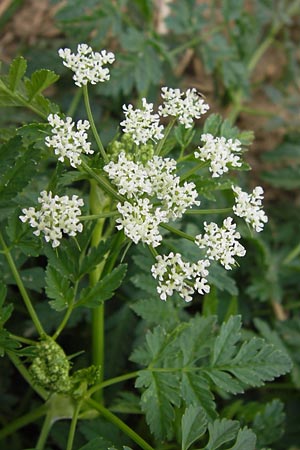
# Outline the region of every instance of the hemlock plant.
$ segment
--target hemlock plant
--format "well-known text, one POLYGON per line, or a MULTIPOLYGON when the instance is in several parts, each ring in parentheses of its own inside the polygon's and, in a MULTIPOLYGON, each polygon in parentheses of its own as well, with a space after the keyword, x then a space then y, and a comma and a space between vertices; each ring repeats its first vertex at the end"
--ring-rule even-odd
MULTIPOLYGON (((2 221, 1 244, 4 257, 35 329, 29 336, 18 336, 3 327, 12 314, 12 305, 4 303, 7 290, 3 278, 1 286, 1 354, 6 353, 21 374, 44 403, 0 431, 1 438, 45 415, 45 421, 34 445, 37 450, 47 449, 52 425, 60 419, 70 419, 66 450, 78 448, 76 437, 82 419, 93 421, 104 418, 124 433, 124 449, 141 448, 146 450, 167 448, 196 449, 255 449, 257 437, 249 425, 226 417, 217 402, 261 385, 291 371, 291 362, 286 352, 254 334, 245 335, 240 315, 230 314, 222 324, 214 314, 189 314, 186 306, 192 302, 207 302, 211 292, 246 253, 239 226, 243 219, 252 233, 261 232, 268 220, 263 208, 263 189, 258 185, 249 195, 238 186, 232 170, 248 168, 241 158, 250 134, 240 132, 214 113, 205 120, 197 147, 195 121, 208 115, 209 106, 194 87, 184 91, 163 86, 158 108, 142 97, 139 106, 123 105, 125 118, 120 124, 121 130, 105 149, 92 114, 88 90, 90 84, 109 82, 110 74, 107 65, 115 61, 114 53, 105 51, 95 52, 87 44, 79 44, 75 54, 68 48, 58 50, 63 63, 74 72, 73 79, 83 93, 87 116, 76 123, 42 95, 42 91, 57 80, 57 75, 47 70, 36 71, 29 79, 25 77, 26 63, 22 56, 13 61, 8 76, 1 77, 0 88, 3 105, 26 106, 43 119, 43 123, 32 122, 18 129, 1 148, 1 206, 8 216, 8 222, 2 221), (112 298, 121 301, 116 292, 130 282, 125 278, 128 262, 137 257, 133 244, 139 244, 145 254, 136 275, 144 280, 144 290, 148 291, 149 301, 126 300, 145 323, 152 323, 150 329, 140 335, 130 358, 136 370, 105 379, 104 356, 112 344, 104 340, 104 302, 112 298), (83 309, 91 311, 91 366, 73 370, 72 363, 78 355, 68 356, 58 341, 75 314, 83 309), (53 333, 49 334, 30 293, 34 291, 23 276, 23 263, 39 256, 45 275, 43 289, 51 308, 62 315, 53 333), (135 394, 127 392, 129 400, 121 402, 120 412, 144 414, 147 426, 141 420, 136 432, 129 417, 120 418, 106 399, 105 388, 131 380, 135 380, 135 394), (222 202, 222 207, 206 209, 208 197, 222 202), (217 192, 227 191, 226 206, 217 192)), ((81 446, 82 450, 120 448, 120 444, 100 434, 81 446)))

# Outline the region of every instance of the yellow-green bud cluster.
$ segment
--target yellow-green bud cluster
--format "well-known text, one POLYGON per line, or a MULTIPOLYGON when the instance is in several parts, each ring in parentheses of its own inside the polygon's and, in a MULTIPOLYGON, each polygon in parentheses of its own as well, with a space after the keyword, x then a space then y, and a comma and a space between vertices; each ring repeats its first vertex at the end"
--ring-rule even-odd
POLYGON ((61 347, 50 337, 46 337, 36 345, 37 354, 32 363, 29 369, 35 383, 52 392, 61 393, 66 393, 70 391, 72 383, 69 377, 70 364, 66 355, 61 347))
POLYGON ((127 159, 132 161, 139 162, 144 164, 149 160, 153 158, 154 154, 154 147, 152 143, 140 144, 138 146, 135 144, 131 135, 126 133, 122 135, 121 140, 115 140, 111 142, 108 146, 108 152, 111 156, 111 161, 117 162, 119 154, 122 152, 125 152, 127 159))

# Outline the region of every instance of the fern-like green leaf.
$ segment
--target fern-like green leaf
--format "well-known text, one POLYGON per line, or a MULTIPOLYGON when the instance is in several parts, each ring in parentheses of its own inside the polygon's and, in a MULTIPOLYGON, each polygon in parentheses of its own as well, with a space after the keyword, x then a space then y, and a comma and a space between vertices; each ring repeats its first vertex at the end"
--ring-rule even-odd
POLYGON ((69 280, 58 270, 52 266, 48 264, 46 271, 46 293, 49 298, 54 299, 49 302, 52 308, 57 311, 61 311, 67 308, 74 295, 74 291, 70 284, 69 280))
POLYGON ((79 300, 75 304, 76 307, 83 306, 89 308, 94 308, 100 305, 104 301, 109 299, 113 296, 115 291, 121 284, 125 275, 127 268, 127 264, 121 264, 100 280, 98 282, 95 286, 86 288, 82 290, 80 296, 79 300))
POLYGON ((183 414, 181 423, 182 431, 182 450, 188 450, 192 444, 196 441, 205 433, 207 426, 207 422, 206 415, 203 409, 198 406, 190 405, 185 411, 184 416, 183 414))
POLYGON ((181 401, 180 396, 178 380, 178 376, 173 373, 166 373, 146 371, 141 371, 136 381, 136 388, 145 388, 145 389, 141 397, 141 407, 146 415, 146 419, 151 431, 157 439, 172 439, 173 435, 174 419, 175 417, 174 406, 179 406, 181 401))
POLYGON ((10 66, 9 71, 8 77, 9 87, 13 93, 17 88, 18 88, 19 84, 26 72, 27 66, 27 62, 21 55, 13 60, 10 66))

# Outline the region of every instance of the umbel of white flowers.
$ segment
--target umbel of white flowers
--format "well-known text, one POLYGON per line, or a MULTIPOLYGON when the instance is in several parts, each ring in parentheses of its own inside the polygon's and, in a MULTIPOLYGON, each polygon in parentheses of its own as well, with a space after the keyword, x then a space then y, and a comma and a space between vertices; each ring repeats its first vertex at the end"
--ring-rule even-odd
MULTIPOLYGON (((174 159, 155 156, 145 162, 133 160, 122 150, 118 156, 118 160, 107 163, 103 169, 124 200, 118 202, 117 209, 120 215, 116 220, 116 229, 124 231, 125 235, 136 244, 140 242, 157 248, 163 239, 158 226, 179 219, 190 208, 200 205, 196 185, 192 182, 182 182, 176 172, 177 164, 174 159)), ((210 289, 207 279, 209 273, 210 261, 217 261, 228 270, 236 265, 235 257, 243 257, 246 251, 239 241, 241 237, 232 218, 227 216, 220 227, 215 223, 204 222, 204 233, 196 235, 193 242, 202 250, 203 258, 194 263, 186 262, 180 254, 171 252, 167 255, 157 255, 155 263, 152 267, 152 274, 158 283, 157 291, 162 301, 176 292, 186 301, 190 301, 195 292, 202 294, 208 293, 210 289)), ((162 87, 162 101, 157 113, 153 112, 153 104, 142 99, 141 107, 136 109, 131 105, 123 106, 125 118, 120 125, 137 145, 160 141, 164 136, 164 127, 160 123, 160 117, 172 116, 186 128, 192 127, 194 120, 199 118, 208 111, 209 107, 193 88, 183 92, 174 88, 162 87)), ((83 229, 80 218, 83 200, 74 195, 71 199, 67 196, 60 197, 49 192, 42 191, 38 200, 41 208, 25 208, 20 219, 36 229, 33 233, 38 236, 42 233, 46 241, 57 247, 64 234, 74 236, 83 229)), ((46 146, 53 148, 59 161, 64 162, 66 158, 72 167, 77 168, 81 163, 81 155, 94 153, 87 138, 87 132, 90 126, 88 121, 80 121, 75 124, 70 116, 63 120, 56 114, 50 114, 48 118, 52 135, 45 139, 46 146)), ((94 52, 87 44, 78 44, 77 54, 73 54, 70 49, 60 49, 59 54, 63 59, 66 66, 73 70, 75 84, 79 86, 107 81, 110 77, 109 70, 103 66, 114 61, 114 54, 103 49, 100 53, 94 52)), ((201 142, 205 144, 193 153, 195 158, 208 164, 212 177, 220 177, 232 167, 241 167, 241 142, 237 139, 227 139, 206 133, 201 135, 201 142)), ((231 186, 236 200, 232 212, 243 219, 258 232, 262 230, 268 219, 262 208, 263 190, 260 186, 256 187, 250 195, 237 186, 231 186)))
POLYGON ((59 197, 58 195, 53 195, 51 191, 42 191, 38 200, 42 207, 38 210, 32 207, 22 209, 23 216, 22 214, 19 219, 23 222, 29 222, 30 226, 37 229, 33 233, 38 237, 42 232, 46 241, 47 242, 51 241, 53 247, 59 246, 63 233, 72 236, 76 236, 77 233, 82 231, 83 227, 80 222, 81 208, 84 204, 83 200, 74 195, 70 198, 66 196, 59 197))

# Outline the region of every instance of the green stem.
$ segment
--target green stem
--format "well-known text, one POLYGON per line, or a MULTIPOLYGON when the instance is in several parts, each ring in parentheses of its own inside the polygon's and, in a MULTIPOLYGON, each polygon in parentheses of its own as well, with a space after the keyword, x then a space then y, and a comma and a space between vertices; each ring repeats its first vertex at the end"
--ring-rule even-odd
POLYGON ((84 216, 80 216, 80 220, 82 221, 91 220, 96 220, 104 218, 114 217, 120 214, 119 213, 116 209, 115 211, 105 213, 88 215, 84 216))
POLYGON ((75 435, 78 418, 81 407, 81 400, 76 406, 76 408, 75 408, 70 427, 68 438, 66 450, 72 450, 73 446, 74 439, 75 435))
POLYGON ((42 388, 38 386, 34 383, 30 374, 26 368, 22 363, 19 358, 15 353, 11 352, 8 351, 7 353, 10 359, 20 373, 26 381, 31 387, 39 396, 45 400, 47 399, 49 395, 48 395, 47 391, 42 388))
POLYGON ((43 450, 45 445, 50 431, 53 423, 52 416, 52 415, 49 411, 46 415, 39 437, 38 441, 35 447, 35 450, 43 450))
POLYGON ((18 418, 0 430, 0 440, 4 439, 7 436, 13 433, 31 423, 35 421, 41 417, 46 414, 47 408, 45 404, 43 404, 43 405, 18 418))
POLYGON ((84 101, 86 110, 93 134, 94 136, 99 149, 105 163, 109 163, 109 159, 106 153, 96 127, 91 109, 90 104, 87 85, 84 85, 83 88, 84 101))
POLYGON ((81 165, 86 172, 91 176, 91 178, 95 180, 103 190, 109 194, 114 198, 120 201, 124 200, 122 196, 118 194, 118 193, 104 177, 99 174, 95 173, 93 169, 91 169, 82 159, 82 161, 81 165))
POLYGON ((232 208, 230 207, 226 208, 212 209, 194 209, 188 210, 184 213, 186 214, 193 215, 216 214, 223 213, 232 212, 232 208))
POLYGON ((162 153, 162 155, 165 156, 165 153, 163 153, 162 152, 163 147, 177 119, 176 117, 174 118, 172 118, 170 122, 168 124, 166 128, 164 133, 164 137, 159 142, 155 151, 155 154, 159 156, 162 153))
MULTIPOLYGON (((100 383, 103 379, 104 363, 104 315, 105 311, 103 302, 100 305, 92 310, 92 340, 91 344, 92 348, 92 361, 95 366, 100 367, 100 383)), ((92 213, 102 214, 106 206, 105 200, 105 196, 93 179, 91 180, 90 199, 90 208, 92 213)), ((91 246, 96 247, 103 238, 103 230, 105 222, 105 217, 97 220, 97 223, 92 233, 91 246)), ((105 258, 90 274, 90 285, 95 286, 101 276, 105 262, 105 258)), ((99 402, 103 401, 102 391, 98 391, 96 397, 99 402)))
POLYGON ((36 114, 41 117, 45 120, 47 120, 47 115, 34 106, 29 103, 25 98, 20 95, 13 92, 5 86, 5 85, 1 80, 0 83, 0 90, 2 90, 13 99, 15 100, 17 104, 16 106, 21 106, 25 107, 29 109, 36 114))
POLYGON ((114 424, 144 450, 154 450, 154 448, 149 445, 146 441, 127 425, 120 419, 106 408, 95 401, 91 399, 86 399, 86 403, 98 411, 105 418, 109 421, 114 424))
POLYGON ((19 342, 29 345, 36 345, 36 341, 26 338, 10 333, 10 338, 11 338, 19 342))
POLYGON ((300 242, 284 259, 282 263, 284 265, 288 264, 294 260, 300 253, 300 242))
POLYGON ((74 303, 73 301, 68 307, 68 308, 62 320, 52 337, 54 341, 55 341, 63 330, 67 323, 73 311, 74 303))
POLYGON ((15 280, 26 307, 31 318, 40 336, 44 335, 45 333, 37 315, 33 307, 22 280, 9 250, 5 243, 5 242, 0 231, 0 241, 6 258, 15 280))
POLYGON ((209 162, 202 162, 196 165, 188 171, 185 173, 180 177, 181 181, 183 181, 190 177, 193 174, 202 168, 208 166, 209 164, 209 162))
POLYGON ((67 116, 73 117, 73 116, 77 109, 79 103, 82 96, 82 90, 80 89, 79 88, 76 92, 76 93, 73 98, 71 103, 67 112, 67 116))
POLYGON ((100 389, 119 383, 130 379, 135 378, 138 376, 139 371, 134 371, 136 372, 131 372, 120 376, 109 379, 103 382, 92 387, 87 393, 89 396, 91 395, 100 389))
POLYGON ((159 225, 172 233, 177 235, 190 241, 194 242, 195 240, 196 239, 192 236, 186 233, 171 226, 167 224, 163 223, 162 223, 159 225))

